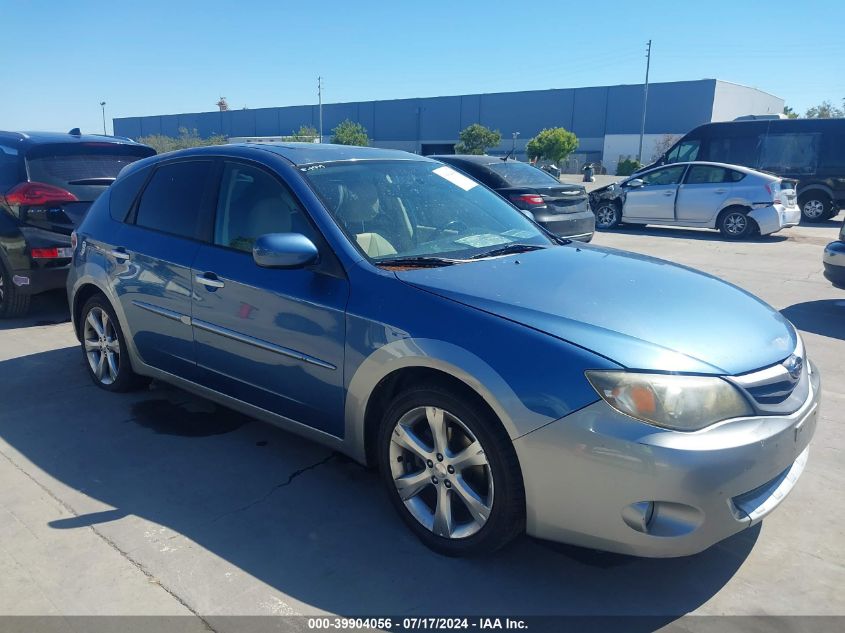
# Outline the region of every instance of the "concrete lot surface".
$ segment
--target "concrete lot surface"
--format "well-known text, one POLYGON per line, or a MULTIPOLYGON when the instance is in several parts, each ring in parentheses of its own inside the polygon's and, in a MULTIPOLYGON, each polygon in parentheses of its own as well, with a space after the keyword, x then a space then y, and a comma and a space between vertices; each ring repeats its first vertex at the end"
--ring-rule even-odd
POLYGON ((821 248, 836 235, 834 221, 797 228, 753 242, 725 243, 716 232, 660 228, 632 229, 596 235, 595 243, 649 254, 705 270, 751 291, 781 310, 804 334, 808 352, 821 369, 824 391, 821 417, 804 477, 779 509, 761 524, 690 558, 647 561, 523 539, 494 557, 480 560, 451 560, 428 552, 394 516, 374 474, 318 446, 160 384, 140 393, 115 396, 93 387, 85 372, 60 293, 38 299, 28 319, 0 323, 0 580, 0 614, 202 614, 216 630, 236 630, 237 623, 214 624, 214 615, 249 614, 487 614, 643 614, 668 625, 684 614, 845 615, 845 362, 845 291, 835 289, 822 277, 821 248))

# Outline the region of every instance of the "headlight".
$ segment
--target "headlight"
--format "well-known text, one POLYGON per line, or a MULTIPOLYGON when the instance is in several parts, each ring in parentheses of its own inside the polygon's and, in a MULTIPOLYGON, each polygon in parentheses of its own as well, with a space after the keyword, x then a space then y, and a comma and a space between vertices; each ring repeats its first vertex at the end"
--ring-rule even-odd
POLYGON ((738 390, 726 381, 718 377, 638 373, 621 371, 587 371, 586 376, 598 393, 610 406, 624 414, 656 426, 683 431, 694 431, 726 419, 751 415, 755 412, 738 390))

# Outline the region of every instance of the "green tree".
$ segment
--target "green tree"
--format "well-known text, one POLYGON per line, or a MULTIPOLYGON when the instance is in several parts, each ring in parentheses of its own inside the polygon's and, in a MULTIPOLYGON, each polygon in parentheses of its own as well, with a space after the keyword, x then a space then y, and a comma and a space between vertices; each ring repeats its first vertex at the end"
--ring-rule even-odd
POLYGON ((544 159, 559 163, 569 156, 578 147, 579 141, 575 134, 561 127, 543 130, 526 144, 526 153, 529 159, 544 159))
POLYGON ((359 123, 346 119, 333 129, 332 143, 344 145, 369 146, 369 140, 366 129, 359 123))
POLYGON ((497 130, 493 131, 486 127, 476 123, 469 126, 460 132, 459 137, 459 141, 455 146, 455 153, 460 154, 466 154, 483 155, 489 147, 493 147, 498 146, 501 140, 501 133, 497 130))
POLYGON ((153 147, 157 153, 161 153, 194 147, 225 144, 228 138, 223 135, 214 135, 205 138, 200 137, 196 129, 189 130, 184 127, 179 127, 179 137, 172 137, 165 135, 150 135, 138 138, 139 142, 153 147))
POLYGON ((318 138, 319 134, 317 129, 313 125, 302 124, 294 134, 294 138, 296 141, 311 142, 318 138))
POLYGON ((833 118, 840 118, 845 117, 845 107, 841 108, 835 106, 829 101, 825 100, 819 105, 809 108, 806 112, 805 116, 808 118, 818 118, 822 119, 833 118))
POLYGON ((789 106, 785 105, 783 109, 783 114, 787 116, 790 119, 798 118, 799 115, 789 106))
POLYGON ((621 176, 628 176, 638 169, 642 167, 642 164, 635 158, 622 159, 617 163, 616 175, 621 176))

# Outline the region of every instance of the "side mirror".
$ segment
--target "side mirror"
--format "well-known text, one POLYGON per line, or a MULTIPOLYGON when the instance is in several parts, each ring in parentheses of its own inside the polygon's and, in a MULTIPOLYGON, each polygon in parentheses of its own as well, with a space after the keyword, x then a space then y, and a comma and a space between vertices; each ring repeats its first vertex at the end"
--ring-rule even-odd
POLYGON ((258 237, 253 248, 253 257, 256 264, 261 267, 268 268, 280 268, 284 269, 301 268, 317 262, 319 258, 319 251, 312 241, 302 234, 294 233, 271 233, 258 237))
POLYGON ((636 178, 627 182, 627 186, 630 187, 634 188, 641 187, 645 184, 643 180, 638 178, 636 178))

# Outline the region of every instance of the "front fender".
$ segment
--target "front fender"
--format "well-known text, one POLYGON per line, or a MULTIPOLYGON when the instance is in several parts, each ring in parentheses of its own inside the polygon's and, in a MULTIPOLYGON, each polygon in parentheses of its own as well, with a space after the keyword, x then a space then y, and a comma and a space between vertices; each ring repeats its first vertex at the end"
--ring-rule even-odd
POLYGON ((527 428, 537 428, 550 421, 548 417, 528 409, 500 374, 478 356, 454 344, 439 340, 420 338, 404 338, 387 344, 379 348, 363 361, 349 381, 345 410, 346 439, 350 453, 358 460, 365 461, 365 417, 370 398, 379 382, 393 372, 406 368, 426 368, 442 371, 463 382, 477 393, 486 402, 501 421, 512 440, 525 433, 527 428))

